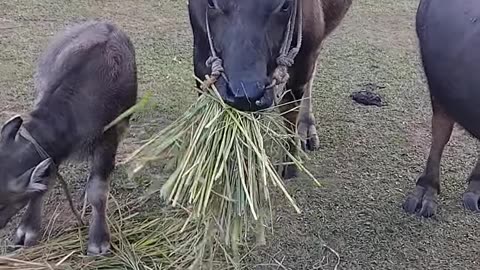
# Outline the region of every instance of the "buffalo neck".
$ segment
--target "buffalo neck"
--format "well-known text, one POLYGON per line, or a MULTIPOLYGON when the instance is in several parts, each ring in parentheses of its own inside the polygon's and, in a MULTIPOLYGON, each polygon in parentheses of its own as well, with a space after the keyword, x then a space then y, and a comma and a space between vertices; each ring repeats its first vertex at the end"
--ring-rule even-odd
POLYGON ((25 123, 25 127, 32 136, 37 142, 48 154, 53 160, 57 164, 67 158, 73 147, 78 139, 76 135, 76 131, 68 114, 63 113, 54 113, 48 108, 39 107, 30 113, 30 120, 25 123))

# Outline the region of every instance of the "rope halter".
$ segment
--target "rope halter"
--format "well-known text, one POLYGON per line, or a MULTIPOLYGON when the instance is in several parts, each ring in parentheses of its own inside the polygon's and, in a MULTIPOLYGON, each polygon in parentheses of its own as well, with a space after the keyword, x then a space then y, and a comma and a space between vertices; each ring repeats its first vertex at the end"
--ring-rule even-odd
POLYGON ((55 174, 61 185, 66 197, 72 212, 80 225, 85 225, 80 215, 74 206, 70 191, 67 183, 59 172, 58 167, 54 162, 52 157, 48 153, 24 126, 22 125, 19 131, 19 135, 29 142, 33 145, 37 153, 40 157, 43 160, 47 159, 51 159, 54 167, 55 174))

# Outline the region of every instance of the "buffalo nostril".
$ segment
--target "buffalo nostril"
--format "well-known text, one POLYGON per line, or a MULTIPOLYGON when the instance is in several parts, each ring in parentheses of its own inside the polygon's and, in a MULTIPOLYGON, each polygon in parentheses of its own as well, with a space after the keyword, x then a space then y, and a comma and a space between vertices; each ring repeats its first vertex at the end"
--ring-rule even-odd
POLYGON ((268 108, 272 106, 274 101, 273 99, 273 95, 272 91, 270 91, 266 90, 263 96, 255 102, 255 105, 260 109, 264 109, 268 108))
POLYGON ((265 106, 267 102, 267 98, 265 96, 261 98, 254 103, 259 107, 263 107, 265 106))

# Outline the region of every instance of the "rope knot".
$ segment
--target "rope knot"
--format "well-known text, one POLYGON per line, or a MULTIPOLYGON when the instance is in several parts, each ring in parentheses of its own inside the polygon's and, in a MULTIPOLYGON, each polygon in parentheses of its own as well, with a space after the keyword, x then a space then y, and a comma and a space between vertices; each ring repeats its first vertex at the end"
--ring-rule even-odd
POLYGON ((298 54, 300 50, 300 48, 299 47, 295 47, 293 48, 289 51, 288 56, 292 61, 292 65, 294 61, 294 60, 298 54))
POLYGON ((218 78, 221 74, 223 71, 224 73, 223 63, 222 59, 217 56, 211 56, 207 59, 206 64, 206 66, 210 68, 211 68, 211 76, 218 78))
POLYGON ((271 85, 267 88, 272 92, 274 99, 275 105, 279 105, 281 100, 282 100, 287 90, 286 85, 288 81, 290 76, 289 77, 288 69, 287 67, 283 65, 279 65, 275 70, 272 76, 273 80, 271 85))
POLYGON ((294 59, 289 55, 285 54, 281 54, 277 59, 276 61, 279 66, 291 67, 294 63, 294 59))
POLYGON ((224 71, 222 59, 217 56, 210 56, 207 60, 206 62, 206 66, 210 68, 211 68, 211 72, 210 76, 206 76, 206 78, 203 83, 201 87, 201 90, 205 91, 216 83, 217 80, 224 71))
POLYGON ((288 70, 286 66, 280 65, 275 70, 272 76, 273 80, 274 80, 276 85, 286 84, 287 83, 289 79, 289 75, 288 70))

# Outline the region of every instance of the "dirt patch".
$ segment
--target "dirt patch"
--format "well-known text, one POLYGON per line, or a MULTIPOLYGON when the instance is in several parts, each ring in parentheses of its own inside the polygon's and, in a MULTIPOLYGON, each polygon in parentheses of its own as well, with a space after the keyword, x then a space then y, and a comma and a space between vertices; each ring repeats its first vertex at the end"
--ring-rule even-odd
MULTIPOLYGON (((416 178, 423 168, 429 145, 429 119, 431 112, 428 93, 418 57, 413 20, 418 1, 402 0, 357 0, 342 25, 325 44, 313 93, 315 111, 322 148, 312 154, 308 166, 324 186, 316 187, 308 180, 300 178, 287 183, 289 191, 296 199, 304 213, 297 215, 279 193, 275 197, 275 215, 274 234, 268 236, 268 246, 256 249, 248 258, 250 269, 334 269, 340 255, 339 269, 479 269, 480 257, 477 251, 480 234, 476 233, 480 218, 476 215, 464 212, 460 200, 467 176, 476 157, 475 141, 461 132, 455 133, 444 155, 442 191, 437 220, 426 220, 408 216, 400 209, 405 194, 413 188, 416 178), (385 107, 356 106, 346 93, 363 82, 378 82, 386 87, 377 91, 390 103, 385 107)), ((15 113, 26 113, 33 102, 32 77, 35 59, 50 37, 66 23, 91 17, 112 19, 130 34, 137 50, 141 94, 151 90, 157 104, 153 109, 133 121, 132 128, 119 153, 120 161, 144 139, 183 112, 196 96, 192 89, 191 38, 185 1, 166 1, 144 0, 70 2, 55 0, 38 1, 20 0, 5 0, 0 10, 0 105, 2 122, 15 113)), ((67 208, 57 208, 64 195, 56 188, 47 200, 46 223, 56 217, 54 227, 58 230, 70 225, 74 218, 67 208)), ((74 191, 77 205, 81 206, 85 180, 88 172, 86 164, 74 165, 67 164, 62 171, 74 191)), ((135 196, 142 191, 142 179, 131 183, 125 179, 125 168, 119 167, 113 178, 113 192, 120 198, 135 196)), ((143 177, 158 177, 159 173, 153 169, 143 177)), ((10 234, 13 225, 0 233, 10 234)))

